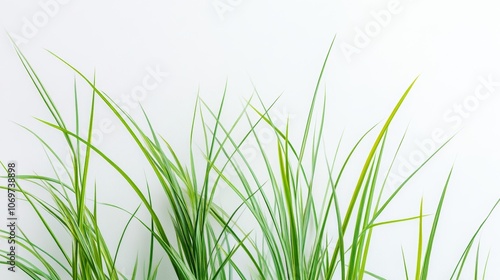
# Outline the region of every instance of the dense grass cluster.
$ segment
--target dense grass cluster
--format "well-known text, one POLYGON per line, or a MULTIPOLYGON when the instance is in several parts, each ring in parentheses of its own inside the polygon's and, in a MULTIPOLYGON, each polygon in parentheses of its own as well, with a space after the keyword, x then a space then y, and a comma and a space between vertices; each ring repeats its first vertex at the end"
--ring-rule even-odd
MULTIPOLYGON (((391 136, 390 127, 416 80, 410 84, 384 123, 369 130, 353 145, 345 158, 339 158, 340 141, 333 156, 326 155, 322 140, 325 127, 326 93, 321 99, 320 86, 333 42, 322 66, 313 94, 301 140, 296 144, 290 137, 289 124, 280 129, 268 114, 274 103, 267 107, 256 92, 255 97, 245 103, 239 115, 229 124, 223 121, 222 114, 225 104, 226 91, 218 108, 214 110, 201 99, 197 100, 192 117, 189 160, 182 163, 177 153, 154 128, 144 112, 146 126, 141 126, 96 86, 95 77, 89 78, 63 59, 53 54, 77 74, 91 89, 91 104, 85 128, 81 124, 85 114, 81 113, 76 84, 74 90, 75 128, 70 128, 33 68, 19 49, 15 47, 16 52, 52 117, 52 121, 40 120, 44 125, 61 133, 71 153, 72 166, 66 169, 67 179, 52 175, 20 174, 19 191, 34 211, 54 244, 37 244, 29 237, 37 234, 20 230, 19 243, 24 253, 18 260, 18 267, 32 279, 299 279, 385 279, 375 271, 367 271, 373 233, 379 227, 416 220, 419 224, 416 263, 409 265, 403 252, 401 265, 406 273, 401 278, 428 279, 433 247, 453 168, 443 176, 443 188, 428 234, 423 225, 423 198, 419 212, 413 216, 389 220, 380 220, 381 215, 415 175, 447 142, 439 148, 395 189, 386 188, 388 176, 406 136, 391 136), (131 217, 123 227, 116 248, 109 248, 109 239, 101 233, 97 209, 111 206, 98 204, 99 185, 88 181, 91 156, 100 157, 123 178, 141 201, 141 205, 134 209, 120 209, 131 217), (124 170, 124 164, 117 162, 93 144, 91 136, 96 102, 102 102, 118 119, 143 155, 154 178, 147 178, 148 184, 134 180, 124 170), (132 276, 127 276, 117 268, 117 259, 121 258, 122 239, 135 219, 150 236, 147 255, 137 255, 132 276), (342 185, 346 168, 357 163, 352 158, 369 134, 375 134, 375 139, 358 174, 357 183, 352 186, 342 185), (214 202, 215 193, 222 186, 228 187, 239 200, 237 207, 230 211, 214 202), (160 188, 168 204, 170 220, 159 216, 160 207, 152 203, 151 190, 152 185, 160 188), (247 159, 240 148, 249 141, 254 141, 259 150, 259 165, 266 168, 261 172, 247 159), (276 137, 275 148, 269 153, 255 130, 263 124, 271 128, 276 137), (245 209, 257 226, 250 230, 239 223, 238 217, 245 209), (194 136, 197 131, 203 135, 201 169, 194 136), (389 155, 386 146, 388 137, 400 137, 399 146, 389 155), (341 187, 351 194, 349 203, 340 203, 337 190, 341 187), (160 275, 165 261, 172 267, 175 275, 160 275), (34 194, 36 186, 48 193, 49 199, 43 199, 34 194), (139 218, 137 214, 141 206, 147 210, 149 219, 139 218), (243 137, 236 137, 234 132, 242 127, 248 127, 243 137), (54 222, 65 230, 56 232, 54 222), (383 168, 382 162, 390 162, 389 168, 383 168), (227 176, 230 169, 236 176, 227 176), (327 175, 318 171, 327 169, 327 175)), ((462 255, 458 257, 451 279, 459 279, 479 232, 496 206, 497 202, 466 245, 462 255)), ((47 150, 50 163, 64 164, 60 156, 41 136, 27 128, 47 150)), ((485 274, 476 256, 475 279, 485 274)), ((2 231, 2 237, 6 238, 7 232, 2 231)))

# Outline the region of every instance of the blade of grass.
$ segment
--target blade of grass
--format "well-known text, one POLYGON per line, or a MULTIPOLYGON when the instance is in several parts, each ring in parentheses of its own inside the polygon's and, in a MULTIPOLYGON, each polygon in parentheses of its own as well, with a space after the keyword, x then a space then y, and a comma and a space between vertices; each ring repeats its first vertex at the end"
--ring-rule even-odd
POLYGON ((453 170, 453 166, 450 171, 444 187, 436 211, 435 216, 429 237, 426 252, 423 261, 421 276, 422 279, 427 279, 431 256, 432 251, 435 237, 436 234, 442 208, 446 194, 447 189, 450 181, 453 170))

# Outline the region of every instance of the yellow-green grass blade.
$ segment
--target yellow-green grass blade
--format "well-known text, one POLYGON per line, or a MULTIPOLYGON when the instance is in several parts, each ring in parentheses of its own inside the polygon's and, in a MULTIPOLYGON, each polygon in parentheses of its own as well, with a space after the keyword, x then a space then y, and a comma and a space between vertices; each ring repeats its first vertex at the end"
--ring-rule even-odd
POLYGON ((421 271, 422 259, 423 236, 423 199, 422 197, 420 204, 420 210, 419 223, 418 236, 417 255, 416 272, 415 280, 420 280, 421 271))
POLYGON ((365 207, 365 212, 362 224, 362 230, 360 234, 361 240, 359 248, 360 252, 357 257, 356 266, 359 271, 358 273, 360 277, 359 279, 362 280, 365 274, 364 273, 369 252, 371 241, 371 235, 372 231, 368 230, 368 234, 365 233, 369 226, 370 216, 373 211, 372 208, 373 202, 375 195, 375 190, 377 186, 378 176, 380 172, 381 161, 384 156, 384 150, 387 137, 387 132, 382 141, 379 151, 376 155, 377 161, 374 157, 374 161, 375 167, 373 177, 369 186, 369 193, 368 200, 365 207))
MULTIPOLYGON (((379 191, 379 193, 375 207, 374 207, 372 216, 374 216, 377 212, 380 205, 381 199, 385 189, 386 184, 390 174, 390 172, 396 160, 397 155, 398 155, 405 138, 407 131, 408 130, 406 130, 402 137, 396 150, 394 154, 383 182, 381 187, 379 191)), ((370 247, 371 240, 373 232, 372 222, 368 223, 367 224, 365 220, 365 228, 364 230, 368 229, 367 239, 366 242, 365 247, 365 251, 368 252, 368 248, 370 247)), ((368 253, 364 254, 361 266, 361 270, 364 270, 366 266, 368 254, 366 254, 368 253)), ((386 135, 390 132, 388 131, 387 130, 386 135)))
MULTIPOLYGON (((369 229, 376 227, 393 224, 405 222, 415 220, 420 219, 421 216, 419 214, 418 216, 414 216, 405 218, 390 220, 377 223, 371 224, 366 228, 369 229)), ((422 217, 427 217, 432 215, 429 214, 424 214, 426 215, 422 215, 422 217)))
POLYGON ((376 220, 383 212, 397 195, 418 172, 440 151, 455 137, 453 136, 447 140, 440 146, 423 162, 394 190, 380 207, 374 214, 372 217, 371 223, 375 223, 376 220))
POLYGON ((360 235, 362 224, 365 207, 367 206, 368 193, 370 189, 370 183, 374 175, 376 162, 376 158, 373 158, 365 181, 362 195, 360 201, 356 219, 355 222, 355 227, 352 239, 351 246, 351 252, 350 259, 348 267, 348 279, 357 279, 361 277, 358 273, 360 273, 359 269, 356 265, 361 253, 359 249, 362 245, 363 239, 360 235))
MULTIPOLYGON (((320 240, 323 238, 326 227, 327 222, 327 218, 329 217, 332 205, 333 204, 335 208, 335 212, 337 220, 338 238, 338 242, 341 253, 340 258, 342 278, 345 279, 345 266, 346 268, 344 253, 344 233, 342 230, 342 218, 340 214, 340 210, 338 201, 336 197, 336 189, 349 162, 354 153, 363 140, 375 126, 363 134, 350 151, 348 155, 344 161, 335 181, 333 182, 332 174, 333 170, 333 166, 327 168, 330 170, 329 175, 329 183, 332 189, 332 194, 329 199, 327 205, 325 213, 323 215, 323 221, 321 227, 319 231, 318 240, 320 240)), ((340 146, 340 142, 337 148, 337 152, 340 146)), ((313 256, 313 260, 315 259, 313 256)))
MULTIPOLYGON (((345 215, 343 221, 342 231, 345 233, 351 217, 353 211, 366 176, 371 162, 380 143, 383 137, 386 133, 391 123, 410 91, 414 85, 418 78, 418 76, 410 85, 404 93, 396 105, 383 126, 379 134, 374 143, 362 169, 357 183, 353 192, 353 194, 345 215)), ((339 251, 339 244, 337 243, 329 266, 327 275, 327 279, 331 279, 333 275, 333 270, 339 251)))

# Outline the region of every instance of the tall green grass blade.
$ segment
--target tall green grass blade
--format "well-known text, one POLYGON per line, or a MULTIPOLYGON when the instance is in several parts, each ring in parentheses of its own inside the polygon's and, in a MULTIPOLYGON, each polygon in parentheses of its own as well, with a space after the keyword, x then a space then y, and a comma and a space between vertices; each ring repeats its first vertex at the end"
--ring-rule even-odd
POLYGON ((428 241, 425 256, 423 260, 422 270, 421 275, 421 279, 427 279, 431 256, 432 251, 437 228, 439 222, 440 216, 446 193, 453 170, 453 168, 451 168, 440 198, 431 230, 428 241))
MULTIPOLYGON (((410 85, 400 99, 389 116, 382 128, 378 136, 375 141, 362 169, 357 183, 353 192, 353 194, 345 215, 343 221, 342 231, 345 235, 353 211, 359 195, 363 183, 367 174, 370 164, 372 161, 376 151, 383 137, 386 133, 393 119, 412 88, 418 78, 418 76, 410 85)), ((334 267, 339 251, 339 243, 337 242, 328 270, 326 277, 327 279, 331 279, 333 275, 333 271, 334 267)))

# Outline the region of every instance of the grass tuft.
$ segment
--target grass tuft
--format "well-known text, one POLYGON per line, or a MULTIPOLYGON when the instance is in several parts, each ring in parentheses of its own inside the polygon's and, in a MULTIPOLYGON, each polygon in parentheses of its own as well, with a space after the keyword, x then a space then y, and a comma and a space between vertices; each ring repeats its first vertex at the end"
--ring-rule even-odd
MULTIPOLYGON (((393 190, 386 188, 389 176, 407 133, 397 137, 391 125, 418 79, 410 83, 383 124, 369 129, 350 148, 346 157, 341 158, 338 153, 343 146, 341 138, 333 155, 326 155, 323 137, 326 128, 327 93, 321 97, 320 89, 335 39, 328 48, 313 92, 305 125, 298 142, 292 139, 292 127, 288 121, 283 129, 268 114, 278 100, 268 105, 263 102, 256 87, 254 96, 243 104, 243 108, 231 122, 227 123, 222 116, 226 106, 227 82, 218 107, 213 109, 198 97, 192 114, 188 161, 183 162, 175 148, 155 130, 153 123, 143 109, 144 126, 140 124, 97 87, 95 75, 90 79, 71 64, 55 54, 50 53, 68 67, 91 89, 89 114, 85 120, 79 104, 79 94, 74 85, 75 127, 70 128, 33 68, 16 45, 15 50, 53 120, 38 120, 44 125, 61 133, 71 154, 72 166, 65 169, 69 179, 63 180, 57 176, 23 175, 19 177, 30 187, 19 186, 20 191, 51 238, 61 259, 46 247, 35 243, 28 233, 21 231, 18 244, 33 258, 20 257, 19 268, 33 279, 165 279, 159 272, 166 262, 172 266, 178 279, 202 280, 217 279, 362 279, 366 276, 377 279, 386 279, 369 268, 374 231, 382 227, 418 220, 418 232, 415 280, 430 279, 431 258, 447 191, 452 175, 452 167, 444 185, 425 247, 424 240, 424 199, 420 200, 419 214, 380 221, 380 216, 409 182, 453 137, 444 143, 393 190), (108 239, 102 235, 99 221, 98 184, 90 178, 91 157, 100 157, 126 181, 142 204, 131 210, 108 204, 102 204, 128 214, 129 218, 120 233, 117 246, 113 253, 108 245, 108 239), (131 178, 122 165, 93 144, 91 136, 96 102, 103 103, 120 122, 154 175, 143 182, 131 178), (132 275, 128 278, 116 268, 118 260, 124 257, 121 250, 125 234, 132 224, 136 220, 149 235, 147 255, 136 257, 132 275), (214 202, 215 195, 224 185, 239 198, 237 206, 230 211, 214 202), (168 204, 168 220, 158 214, 165 209, 153 203, 151 192, 153 186, 158 187, 168 204), (274 148, 270 151, 259 137, 257 128, 268 126, 275 135, 274 148), (251 162, 242 151, 243 144, 253 141, 258 148, 258 158, 251 162), (355 186, 345 185, 346 168, 353 166, 359 170, 355 186), (257 226, 250 229, 237 218, 245 211, 257 226), (71 242, 70 246, 64 243, 60 232, 56 232, 54 222, 63 227, 71 242), (390 154, 385 144, 395 137, 400 140, 396 151, 390 154), (343 207, 338 194, 339 189, 350 193, 347 207, 343 207), (51 202, 38 197, 32 186, 37 186, 49 195, 51 202), (354 155, 366 153, 366 159, 360 167, 353 160, 354 155), (375 139, 364 152, 362 146, 373 133, 375 139), (145 220, 137 216, 140 207, 146 209, 148 216, 145 220), (201 146, 194 141, 197 132, 203 136, 201 146), (236 130, 246 126, 244 136, 237 137, 236 130)), ((500 199, 480 225, 459 259, 450 279, 459 279, 476 237, 498 204, 500 199)), ((43 145, 52 166, 63 163, 62 159, 40 135, 26 128, 43 145)), ((473 275, 476 280, 480 277, 480 248, 478 244, 473 275)), ((402 248, 402 257, 406 280, 412 270, 402 248)), ((487 258, 482 275, 486 274, 487 258)), ((5 230, 1 238, 7 238, 5 230)))

